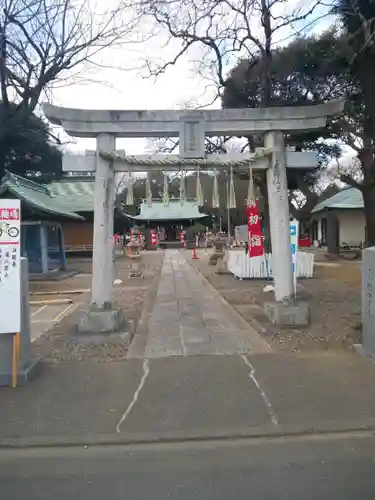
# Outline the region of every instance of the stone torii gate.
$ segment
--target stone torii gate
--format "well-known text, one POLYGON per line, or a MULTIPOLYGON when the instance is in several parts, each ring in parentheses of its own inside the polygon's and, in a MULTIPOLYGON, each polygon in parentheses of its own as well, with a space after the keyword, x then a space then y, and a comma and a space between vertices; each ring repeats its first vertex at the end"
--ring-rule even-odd
POLYGON ((328 117, 341 113, 343 109, 343 101, 306 107, 289 107, 254 109, 151 111, 128 111, 84 110, 58 107, 48 104, 43 105, 45 114, 52 123, 62 126, 67 133, 74 137, 95 138, 97 145, 95 158, 88 156, 64 156, 63 169, 69 171, 95 171, 95 197, 93 259, 92 303, 84 329, 91 331, 110 331, 119 328, 122 320, 121 313, 111 308, 112 273, 112 243, 115 188, 115 172, 125 171, 176 170, 208 169, 236 167, 243 168, 253 161, 253 170, 266 170, 269 205, 275 300, 273 318, 282 322, 283 317, 297 314, 295 304, 289 229, 289 210, 286 168, 314 168, 316 164, 316 153, 285 153, 284 132, 298 131, 323 128, 328 117), (180 155, 127 156, 116 152, 116 137, 121 138, 156 137, 179 137, 180 155), (264 148, 253 154, 205 155, 205 136, 245 136, 252 134, 264 134, 264 148))

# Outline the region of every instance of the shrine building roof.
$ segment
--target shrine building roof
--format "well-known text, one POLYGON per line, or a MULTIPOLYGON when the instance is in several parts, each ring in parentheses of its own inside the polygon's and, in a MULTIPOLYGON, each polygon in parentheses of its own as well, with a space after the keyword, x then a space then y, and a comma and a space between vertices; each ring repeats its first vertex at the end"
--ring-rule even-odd
POLYGON ((343 189, 337 193, 330 197, 319 203, 313 208, 312 213, 316 213, 320 212, 324 210, 341 209, 363 209, 364 207, 363 196, 360 190, 352 187, 348 187, 343 189))
POLYGON ((126 216, 134 220, 155 221, 186 220, 200 219, 205 217, 209 214, 201 213, 196 202, 189 201, 185 201, 182 206, 179 199, 174 200, 170 200, 168 205, 164 205, 163 200, 153 200, 150 207, 145 199, 140 206, 140 214, 135 216, 131 215, 126 216))
POLYGON ((80 215, 76 213, 72 204, 65 201, 55 195, 48 185, 38 183, 6 171, 0 186, 0 194, 4 195, 7 191, 12 196, 19 199, 32 209, 52 215, 74 219, 84 219, 80 215))

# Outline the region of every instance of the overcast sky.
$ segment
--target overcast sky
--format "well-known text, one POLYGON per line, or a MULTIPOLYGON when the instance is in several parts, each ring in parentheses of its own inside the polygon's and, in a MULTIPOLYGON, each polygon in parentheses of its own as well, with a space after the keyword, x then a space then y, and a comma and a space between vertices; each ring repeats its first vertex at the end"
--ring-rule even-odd
MULTIPOLYGON (((146 77, 147 71, 142 68, 145 57, 149 59, 168 61, 172 59, 179 47, 177 41, 166 44, 167 38, 165 33, 160 33, 146 42, 108 49, 95 60, 107 68, 93 69, 82 74, 86 81, 72 85, 61 86, 53 91, 53 100, 54 104, 68 107, 90 109, 171 109, 180 108, 189 103, 196 105, 206 105, 212 101, 215 91, 208 81, 198 75, 195 69, 196 63, 202 56, 202 52, 198 46, 194 47, 187 56, 181 57, 176 65, 169 68, 167 72, 155 79, 146 77)), ((117 148, 125 149, 129 154, 143 154, 147 145, 147 139, 131 140, 117 140, 117 148)), ((76 150, 95 149, 95 141, 88 139, 75 139, 61 136, 69 141, 69 148, 76 150)), ((314 31, 322 31, 331 23, 333 19, 325 18, 314 26, 314 31)), ((146 34, 150 28, 145 23, 140 29, 146 34)), ((209 106, 219 108, 221 102, 217 101, 209 106)), ((228 71, 235 61, 230 61, 228 71)))

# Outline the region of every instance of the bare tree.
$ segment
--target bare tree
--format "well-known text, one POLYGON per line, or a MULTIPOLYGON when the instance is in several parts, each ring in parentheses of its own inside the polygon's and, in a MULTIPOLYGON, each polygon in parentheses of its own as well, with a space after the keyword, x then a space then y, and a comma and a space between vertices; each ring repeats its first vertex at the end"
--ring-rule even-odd
POLYGON ((116 197, 120 195, 127 189, 129 185, 133 183, 134 181, 131 177, 128 172, 122 172, 124 173, 120 173, 116 174, 116 180, 115 178, 116 186, 116 192, 115 190, 116 197))
POLYGON ((362 184, 363 180, 363 171, 361 162, 358 156, 358 152, 356 151, 350 154, 344 155, 340 158, 338 158, 329 165, 326 169, 326 174, 327 180, 330 180, 331 182, 344 183, 351 185, 356 188, 362 184))
POLYGON ((156 153, 163 154, 169 154, 175 152, 179 145, 179 140, 174 138, 164 137, 160 138, 149 138, 147 142, 146 151, 152 154, 156 153))
POLYGON ((104 10, 90 0, 3 0, 0 16, 0 96, 2 103, 0 121, 0 140, 3 140, 12 128, 21 126, 24 119, 34 111, 43 93, 53 84, 67 77, 75 69, 82 70, 82 64, 93 61, 97 53, 108 47, 128 41, 136 26, 137 20, 123 0, 115 0, 116 4, 113 8, 104 10))
POLYGON ((150 75, 158 75, 166 71, 169 66, 173 65, 194 46, 199 45, 202 50, 199 68, 212 76, 218 87, 222 89, 228 84, 226 74, 235 56, 235 63, 240 58, 262 61, 263 103, 267 107, 270 97, 269 70, 273 47, 284 42, 294 35, 305 31, 313 26, 328 10, 322 7, 321 0, 310 2, 304 0, 296 5, 293 1, 291 8, 284 0, 152 0, 140 0, 138 7, 139 11, 150 16, 162 30, 167 32, 169 38, 179 41, 179 48, 171 60, 162 62, 146 61, 150 75))
MULTIPOLYGON (((281 0, 140 0, 139 7, 140 12, 148 14, 166 34, 180 44, 172 60, 160 62, 146 61, 146 66, 150 75, 159 75, 167 70, 169 66, 176 64, 182 56, 192 56, 192 48, 197 46, 201 49, 198 70, 200 74, 212 79, 217 89, 217 95, 221 97, 225 88, 232 84, 232 80, 227 76, 231 67, 241 59, 245 59, 258 68, 261 92, 260 105, 264 107, 270 106, 271 94, 271 66, 273 51, 278 45, 285 43, 293 37, 313 28, 316 22, 328 13, 331 9, 323 7, 322 0, 287 2, 281 0)), ((266 248, 270 247, 269 221, 267 193, 264 176, 258 176, 257 180, 263 200, 263 213, 265 225, 266 248)), ((248 148, 253 151, 260 142, 260 137, 247 137, 248 148)))

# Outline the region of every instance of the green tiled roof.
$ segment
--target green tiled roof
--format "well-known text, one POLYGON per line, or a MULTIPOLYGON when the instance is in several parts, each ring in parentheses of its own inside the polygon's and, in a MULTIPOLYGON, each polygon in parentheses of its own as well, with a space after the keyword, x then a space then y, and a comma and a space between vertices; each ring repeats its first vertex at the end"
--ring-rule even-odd
POLYGON ((363 209, 364 205, 362 193, 358 189, 350 187, 344 189, 338 193, 323 201, 319 203, 313 208, 312 213, 316 213, 322 211, 326 209, 363 209))
POLYGON ((94 184, 95 186, 94 178, 90 178, 86 180, 63 179, 49 184, 48 187, 53 195, 59 200, 59 202, 66 206, 71 210, 75 212, 92 212, 94 209, 94 184))
POLYGON ((134 220, 143 220, 147 221, 158 220, 162 221, 173 220, 183 220, 203 218, 208 215, 199 212, 199 207, 193 202, 185 201, 184 205, 181 205, 179 200, 170 200, 169 205, 165 207, 162 200, 153 200, 151 208, 150 208, 145 200, 141 205, 141 211, 139 215, 135 216, 127 215, 134 220))
POLYGON ((50 214, 77 219, 84 219, 75 212, 70 203, 64 203, 53 195, 47 186, 39 184, 6 171, 6 173, 1 183, 0 192, 3 193, 8 191, 14 196, 33 208, 50 214))

